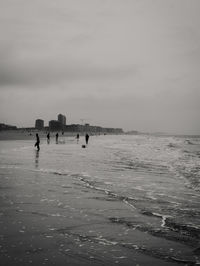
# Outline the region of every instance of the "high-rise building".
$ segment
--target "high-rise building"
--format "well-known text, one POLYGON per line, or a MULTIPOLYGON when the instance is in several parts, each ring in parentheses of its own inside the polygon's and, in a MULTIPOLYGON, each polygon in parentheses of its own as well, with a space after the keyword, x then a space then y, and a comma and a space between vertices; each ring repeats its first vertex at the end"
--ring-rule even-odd
POLYGON ((58 120, 64 127, 66 124, 66 116, 65 116, 61 114, 59 114, 58 116, 58 120))
POLYGON ((39 130, 42 130, 44 127, 44 120, 40 119, 37 119, 35 122, 35 128, 39 130))
POLYGON ((55 120, 51 120, 50 122, 49 120, 49 130, 53 131, 57 131, 62 130, 62 123, 61 125, 60 121, 55 120))

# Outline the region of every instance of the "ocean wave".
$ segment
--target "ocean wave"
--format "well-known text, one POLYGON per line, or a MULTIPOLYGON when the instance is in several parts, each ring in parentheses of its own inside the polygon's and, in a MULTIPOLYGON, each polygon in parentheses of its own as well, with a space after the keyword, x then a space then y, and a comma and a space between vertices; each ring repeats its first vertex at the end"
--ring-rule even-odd
MULTIPOLYGON (((99 191, 108 196, 114 198, 112 199, 118 200, 123 202, 127 205, 133 209, 137 209, 136 208, 133 203, 134 202, 136 202, 136 199, 134 198, 133 197, 120 195, 104 187, 101 187, 97 186, 95 181, 91 181, 87 179, 88 175, 76 175, 75 177, 79 179, 86 187, 94 190, 99 191)), ((106 184, 104 183, 103 183, 104 185, 106 184)))
POLYGON ((180 146, 174 143, 169 143, 167 146, 167 147, 172 148, 180 148, 180 146))
POLYGON ((148 172, 161 175, 167 175, 169 172, 169 166, 165 164, 167 163, 162 164, 154 162, 147 161, 131 160, 131 161, 127 159, 124 158, 119 161, 115 162, 114 166, 113 164, 113 169, 116 171, 120 171, 133 170, 137 171, 139 173, 146 173, 148 172))
MULTIPOLYGON (((165 225, 161 228, 153 227, 152 225, 144 223, 144 222, 140 220, 140 221, 136 220, 133 218, 128 218, 108 217, 109 221, 113 223, 120 224, 127 226, 129 228, 143 232, 147 233, 156 237, 163 238, 167 240, 171 240, 176 242, 180 242, 185 244, 189 246, 196 247, 199 243, 199 231, 197 230, 198 234, 189 235, 184 230, 183 232, 182 228, 180 224, 180 229, 178 223, 177 224, 172 222, 172 219, 170 224, 169 220, 167 220, 171 218, 166 217, 165 221, 165 225), (176 231, 174 228, 174 224, 176 224, 176 231)), ((152 213, 151 215, 153 216, 160 217, 164 217, 161 215, 159 216, 152 213)))
POLYGON ((185 143, 191 145, 195 145, 195 143, 188 139, 187 140, 186 138, 185 143))
POLYGON ((39 172, 52 174, 56 175, 65 176, 70 175, 70 172, 68 171, 63 171, 55 169, 49 169, 41 168, 39 169, 34 169, 34 171, 39 172))
POLYGON ((193 238, 198 239, 200 238, 200 229, 199 227, 186 224, 182 224, 175 221, 174 220, 174 219, 167 217, 165 221, 165 226, 169 228, 178 232, 183 235, 188 235, 193 238))
POLYGON ((166 226, 166 222, 167 218, 172 217, 169 215, 165 215, 158 213, 153 212, 145 210, 143 210, 142 209, 141 214, 149 216, 153 216, 156 217, 161 218, 161 227, 165 227, 166 226))
MULTIPOLYGON (((116 237, 112 238, 110 238, 107 236, 92 234, 93 235, 84 233, 74 232, 75 227, 66 227, 68 228, 64 228, 58 229, 53 231, 54 234, 57 233, 65 235, 73 241, 77 242, 80 246, 80 243, 84 244, 85 243, 92 245, 109 246, 118 248, 121 247, 124 249, 133 250, 142 254, 144 254, 150 257, 159 259, 161 261, 172 262, 172 263, 176 262, 180 264, 188 265, 189 266, 196 265, 197 259, 192 253, 188 254, 190 255, 184 256, 184 254, 178 254, 177 255, 176 250, 171 250, 167 251, 166 249, 158 248, 160 249, 153 248, 146 245, 138 244, 133 243, 135 242, 128 242, 122 241, 116 237)), ((115 218, 110 217, 110 222, 119 223, 121 224, 122 220, 115 218)), ((113 258, 122 259, 126 259, 127 257, 126 256, 122 256, 116 257, 116 256, 113 258)), ((67 248, 66 252, 67 254, 68 250, 67 248)))

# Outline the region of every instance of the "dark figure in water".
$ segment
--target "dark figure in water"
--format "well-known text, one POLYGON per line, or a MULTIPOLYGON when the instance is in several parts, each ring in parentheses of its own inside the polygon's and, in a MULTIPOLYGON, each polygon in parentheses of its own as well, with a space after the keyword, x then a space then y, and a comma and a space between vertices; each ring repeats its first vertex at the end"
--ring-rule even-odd
POLYGON ((47 142, 49 145, 50 141, 50 133, 48 133, 47 136, 47 142))
POLYGON ((40 141, 40 139, 38 133, 36 133, 36 140, 35 147, 37 147, 38 152, 40 149, 40 145, 39 147, 40 141))
POLYGON ((79 140, 79 134, 77 134, 76 138, 77 140, 77 144, 79 140))
POLYGON ((58 138, 59 134, 57 132, 56 137, 56 143, 58 143, 58 138))
POLYGON ((86 133, 85 138, 86 144, 88 144, 89 139, 89 135, 87 134, 86 133))

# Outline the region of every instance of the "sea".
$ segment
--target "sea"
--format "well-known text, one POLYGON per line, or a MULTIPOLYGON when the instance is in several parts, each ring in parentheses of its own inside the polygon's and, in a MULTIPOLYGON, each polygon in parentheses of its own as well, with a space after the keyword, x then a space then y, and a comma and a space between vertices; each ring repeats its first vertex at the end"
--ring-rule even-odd
MULTIPOLYGON (((90 136, 89 143, 84 149, 85 141, 83 135, 78 142, 74 137, 60 136, 57 144, 53 135, 48 145, 45 138, 41 140, 39 152, 34 146, 35 140, 22 140, 0 141, 0 177, 1 201, 6 203, 7 208, 13 206, 20 212, 26 211, 25 203, 29 204, 29 208, 35 208, 31 204, 35 196, 38 200, 37 205, 45 203, 49 206, 56 203, 59 208, 53 212, 49 209, 41 208, 40 212, 59 217, 70 209, 71 216, 76 212, 76 208, 91 221, 94 216, 102 215, 103 219, 109 224, 109 232, 112 228, 122 230, 121 236, 126 233, 128 239, 121 239, 116 233, 110 238, 104 234, 99 235, 93 231, 93 235, 89 237, 83 229, 78 238, 68 232, 68 236, 84 244, 88 241, 115 247, 119 244, 125 249, 133 248, 135 252, 159 259, 164 262, 186 265, 199 265, 200 245, 200 136, 166 136, 144 135, 102 135, 100 136, 90 136), (142 242, 130 236, 128 232, 134 231, 146 236, 142 242), (83 203, 88 201, 81 210, 80 202, 72 202, 75 196, 83 203), (171 242, 171 249, 161 249, 163 244, 171 242), (148 246, 145 239, 152 239, 153 243, 148 246), (184 253, 185 246, 191 254, 184 253), (128 215, 124 215, 123 208, 127 210, 128 215), (116 211, 116 206, 122 208, 116 211), (58 194, 62 194, 61 199, 58 194)), ((129 265, 128 263, 120 264, 127 256, 122 256, 114 261, 120 265, 129 265)), ((6 206, 1 204, 0 217, 4 216, 6 212, 6 206)), ((3 242, 6 236, 1 230, 1 239, 3 242)), ((9 253, 8 242, 7 247, 2 253, 9 253)))

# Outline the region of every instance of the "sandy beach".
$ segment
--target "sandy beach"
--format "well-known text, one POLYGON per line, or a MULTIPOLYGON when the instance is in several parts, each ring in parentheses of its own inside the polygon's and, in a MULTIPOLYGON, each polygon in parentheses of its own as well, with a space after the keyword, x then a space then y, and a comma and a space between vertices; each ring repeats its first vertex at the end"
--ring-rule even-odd
MULTIPOLYGON (((162 238, 159 242, 159 251, 154 246, 157 238, 149 235, 139 230, 133 230, 131 224, 133 215, 131 210, 122 203, 120 204, 111 197, 105 197, 97 192, 92 192, 86 187, 83 192, 76 188, 72 187, 69 182, 60 189, 56 191, 53 183, 48 185, 40 180, 37 180, 37 186, 35 180, 31 180, 26 176, 26 183, 18 183, 17 177, 14 185, 4 181, 4 187, 1 187, 1 192, 3 196, 1 200, 1 227, 0 231, 1 239, 1 265, 90 265, 149 265, 150 263, 154 265, 171 265, 172 259, 165 258, 162 254, 164 248, 166 250, 178 249, 189 253, 192 250, 186 249, 184 251, 184 246, 180 244, 174 245, 168 240, 163 245, 162 238), (124 216, 130 222, 130 226, 123 222, 124 216), (151 254, 147 251, 147 247, 151 250, 151 254), (134 240, 130 244, 130 239, 134 240)), ((34 179, 40 179, 40 176, 36 173, 34 179)))
MULTIPOLYGON (((115 148, 115 143, 121 141, 120 137, 116 137, 113 141, 111 136, 94 137, 87 149, 81 149, 82 139, 78 145, 73 138, 65 138, 65 144, 56 145, 53 140, 48 146, 45 139, 42 140, 40 152, 35 151, 29 136, 25 135, 24 141, 1 141, 0 196, 0 258, 2 266, 35 265, 135 265, 139 266, 146 265, 197 265, 198 248, 198 237, 194 234, 199 234, 198 230, 189 233, 186 228, 178 229, 178 223, 176 219, 177 227, 170 225, 172 214, 164 216, 154 213, 151 208, 156 208, 160 204, 165 204, 164 200, 165 196, 160 199, 154 199, 156 195, 152 191, 149 199, 144 189, 148 185, 142 180, 150 180, 150 184, 159 184, 159 178, 152 173, 143 173, 140 180, 137 172, 129 169, 127 178, 125 170, 111 171, 110 166, 114 158, 107 164, 108 159, 114 151, 110 154, 107 150, 110 144, 115 148), (134 192, 131 197, 127 188, 132 186, 134 192), (102 155, 101 164, 96 163, 102 155), (141 188, 137 189, 138 184, 142 184, 141 188), (148 207, 147 202, 154 205, 148 207), (121 181, 122 175, 125 182, 121 181)), ((170 189, 168 194, 172 192, 171 188, 180 189, 180 198, 183 205, 183 193, 189 195, 189 191, 183 191, 184 185, 178 180, 174 180, 167 178, 166 183, 163 179, 159 191, 160 193, 163 186, 165 191, 170 183, 170 189)), ((16 138, 20 139, 24 135, 19 133, 16 138)), ((174 205, 168 202, 165 208, 174 205)), ((195 208, 197 202, 190 206, 195 208)), ((196 195, 194 193, 189 200, 196 195)))

